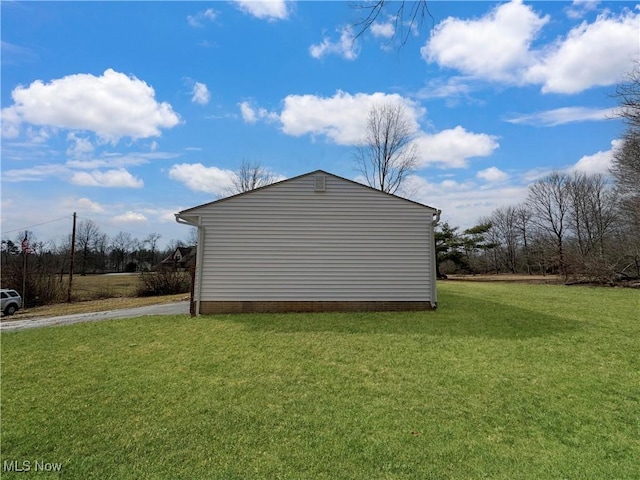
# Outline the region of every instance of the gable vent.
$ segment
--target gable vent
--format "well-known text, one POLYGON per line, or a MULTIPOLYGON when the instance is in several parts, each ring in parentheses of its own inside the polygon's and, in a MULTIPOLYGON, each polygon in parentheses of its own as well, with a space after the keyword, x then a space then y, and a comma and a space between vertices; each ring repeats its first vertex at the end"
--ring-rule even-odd
POLYGON ((317 192, 324 192, 326 189, 326 179, 325 175, 316 175, 315 178, 315 182, 314 191, 317 192))

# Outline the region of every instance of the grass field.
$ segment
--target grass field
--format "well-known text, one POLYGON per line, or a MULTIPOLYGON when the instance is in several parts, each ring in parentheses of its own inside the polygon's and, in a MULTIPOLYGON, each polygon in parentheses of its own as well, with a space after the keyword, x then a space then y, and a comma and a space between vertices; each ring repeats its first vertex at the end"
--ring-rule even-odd
MULTIPOLYGON (((74 300, 79 301, 83 301, 92 300, 98 298, 121 297, 130 297, 135 296, 135 292, 140 282, 140 273, 131 273, 129 274, 110 274, 88 275, 74 275, 72 284, 73 286, 72 292, 74 300)), ((62 280, 65 285, 68 285, 68 276, 64 275, 62 280)))
POLYGON ((478 479, 636 479, 640 477, 640 296, 638 290, 496 283, 442 282, 438 311, 414 313, 246 315, 191 318, 185 316, 140 318, 2 333, 1 450, 2 478, 127 479, 317 479, 478 479), (35 472, 36 461, 41 468, 60 466, 60 472, 35 472), (6 471, 27 461, 29 473, 6 471))

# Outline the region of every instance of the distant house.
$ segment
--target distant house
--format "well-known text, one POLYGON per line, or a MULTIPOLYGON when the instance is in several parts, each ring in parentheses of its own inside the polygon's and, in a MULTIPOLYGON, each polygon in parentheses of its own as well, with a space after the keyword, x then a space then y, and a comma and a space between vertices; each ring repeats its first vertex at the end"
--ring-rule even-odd
POLYGON ((196 246, 191 247, 177 247, 172 254, 163 259, 158 266, 160 270, 167 271, 188 271, 190 267, 195 264, 196 252, 196 246))
POLYGON ((198 227, 198 239, 193 306, 196 314, 242 312, 333 311, 411 310, 435 308, 437 303, 434 240, 434 219, 440 212, 431 207, 382 192, 324 171, 313 172, 176 213, 177 222, 198 227))

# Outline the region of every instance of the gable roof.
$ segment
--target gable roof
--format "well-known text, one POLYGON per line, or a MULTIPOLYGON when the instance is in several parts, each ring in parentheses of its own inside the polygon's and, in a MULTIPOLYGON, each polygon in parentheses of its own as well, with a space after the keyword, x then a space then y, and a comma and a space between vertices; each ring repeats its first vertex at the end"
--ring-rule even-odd
POLYGON ((241 196, 250 195, 258 191, 271 188, 277 185, 295 181, 303 178, 309 176, 320 174, 326 175, 358 186, 375 192, 379 194, 395 198, 416 205, 432 210, 436 212, 436 208, 411 200, 392 194, 371 187, 343 177, 319 169, 311 172, 259 187, 255 189, 219 199, 187 209, 181 211, 175 214, 177 220, 184 214, 188 214, 198 209, 219 203, 229 201, 241 196))

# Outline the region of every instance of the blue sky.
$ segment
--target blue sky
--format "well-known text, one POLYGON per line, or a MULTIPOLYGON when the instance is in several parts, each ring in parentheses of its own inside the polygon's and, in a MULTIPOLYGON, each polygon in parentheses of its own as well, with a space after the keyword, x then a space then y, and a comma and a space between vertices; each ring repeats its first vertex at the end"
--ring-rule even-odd
POLYGON ((368 109, 379 103, 401 103, 409 114, 419 152, 418 167, 408 180, 404 194, 443 211, 443 219, 466 228, 498 207, 523 201, 529 184, 554 169, 606 173, 624 124, 612 118, 617 101, 610 96, 640 55, 640 9, 635 2, 457 2, 429 1, 431 15, 419 31, 396 32, 388 14, 381 14, 372 29, 354 42, 351 27, 359 17, 349 2, 274 1, 180 2, 1 2, 2 70, 2 238, 13 238, 26 227, 39 239, 60 241, 69 233, 72 214, 95 221, 110 237, 124 230, 141 239, 153 231, 162 234, 161 242, 188 237, 188 228, 175 223, 173 213, 228 195, 233 172, 243 160, 259 163, 282 180, 318 169, 359 181, 353 154, 364 133, 368 109), (408 41, 399 47, 402 34, 408 41))

